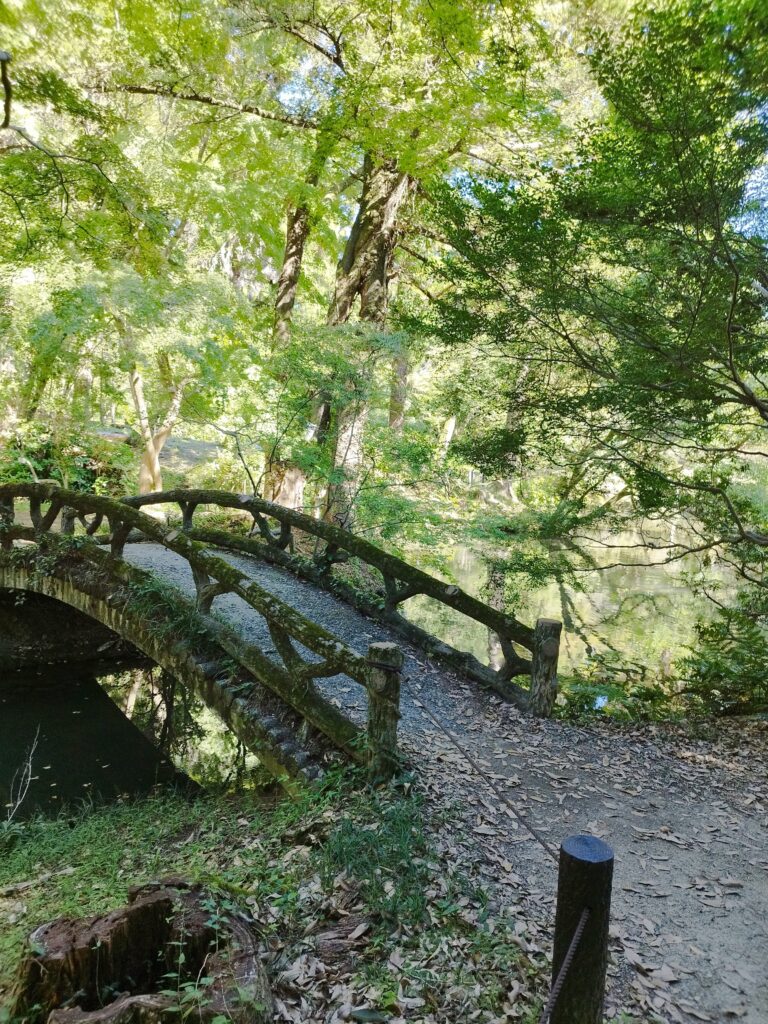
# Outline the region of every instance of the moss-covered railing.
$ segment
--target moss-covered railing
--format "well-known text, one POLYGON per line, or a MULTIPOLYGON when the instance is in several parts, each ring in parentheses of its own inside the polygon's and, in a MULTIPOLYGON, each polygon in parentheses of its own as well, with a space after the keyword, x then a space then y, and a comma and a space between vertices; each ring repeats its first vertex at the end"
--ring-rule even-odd
POLYGON ((517 706, 541 716, 550 715, 556 694, 561 623, 550 619, 539 619, 534 628, 486 604, 452 584, 448 584, 362 538, 329 523, 251 495, 239 495, 217 490, 185 490, 179 489, 122 499, 133 508, 172 503, 180 508, 182 533, 221 548, 254 554, 329 589, 373 618, 384 622, 429 653, 490 687, 517 706), (406 600, 421 593, 485 626, 498 636, 504 660, 498 671, 481 663, 476 657, 439 640, 407 619, 397 610, 406 600), (196 510, 207 506, 244 511, 252 518, 253 531, 240 537, 231 530, 195 528, 194 518, 196 510), (383 600, 362 592, 333 574, 333 566, 352 557, 379 571, 383 582, 383 600), (312 558, 294 555, 294 532, 302 532, 321 542, 312 558), (511 681, 516 676, 530 676, 530 687, 525 688, 511 681), (523 657, 515 650, 516 645, 530 652, 531 658, 523 657))
MULTIPOLYGON (((82 524, 86 541, 80 557, 94 559, 98 529, 106 522, 112 570, 116 582, 137 573, 123 559, 124 547, 132 531, 182 557, 190 566, 196 590, 196 611, 205 622, 207 631, 231 657, 345 752, 358 760, 367 759, 376 778, 391 774, 395 761, 394 745, 399 703, 399 670, 403 656, 390 645, 373 645, 365 658, 328 632, 258 585, 255 581, 187 533, 165 526, 128 502, 66 490, 51 484, 12 484, 0 486, 0 547, 7 561, 14 553, 15 541, 30 542, 42 548, 49 533, 73 537, 77 521, 82 524), (281 663, 276 663, 209 614, 215 597, 228 593, 235 594, 264 618, 281 663), (314 679, 342 674, 367 688, 369 709, 367 750, 356 726, 316 689, 314 679), (17 499, 28 500, 31 527, 17 522, 17 499), (306 658, 296 645, 315 655, 306 658)), ((45 561, 39 558, 37 571, 45 575, 45 561)), ((76 560, 77 550, 72 548, 69 555, 76 560)), ((49 564, 52 573, 56 567, 55 558, 49 564)))

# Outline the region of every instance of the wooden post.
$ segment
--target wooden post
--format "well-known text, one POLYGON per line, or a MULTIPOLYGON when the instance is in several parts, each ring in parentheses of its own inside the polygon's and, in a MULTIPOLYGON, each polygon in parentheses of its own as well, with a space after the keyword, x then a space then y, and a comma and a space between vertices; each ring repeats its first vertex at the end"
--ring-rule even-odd
POLYGON ((368 652, 368 719, 369 777, 373 783, 388 782, 397 770, 397 726, 400 715, 399 707, 400 701, 401 673, 404 657, 396 644, 389 642, 378 642, 370 645, 368 652))
POLYGON ((598 838, 588 835, 574 835, 565 839, 560 848, 559 871, 553 961, 553 985, 556 980, 585 907, 589 912, 581 938, 550 1017, 551 1024, 602 1024, 608 951, 608 936, 614 856, 611 847, 598 838))
POLYGON ((118 559, 122 559, 124 554, 124 547, 131 529, 131 524, 108 518, 111 533, 110 544, 110 550, 113 557, 118 559))
POLYGON ((15 519, 14 514, 14 497, 9 497, 0 499, 0 535, 0 547, 4 550, 10 550, 14 546, 11 537, 6 533, 13 528, 15 519))
POLYGON ((76 510, 68 506, 63 506, 61 513, 61 526, 60 531, 62 535, 73 536, 75 532, 75 527, 77 516, 76 510))
POLYGON ((536 623, 533 640, 531 674, 531 683, 529 697, 529 711, 539 717, 550 717, 557 694, 557 670, 562 623, 556 620, 541 618, 536 623))
POLYGON ((182 532, 189 533, 193 528, 193 519, 194 513, 197 507, 197 503, 190 501, 180 501, 178 502, 182 515, 182 532))

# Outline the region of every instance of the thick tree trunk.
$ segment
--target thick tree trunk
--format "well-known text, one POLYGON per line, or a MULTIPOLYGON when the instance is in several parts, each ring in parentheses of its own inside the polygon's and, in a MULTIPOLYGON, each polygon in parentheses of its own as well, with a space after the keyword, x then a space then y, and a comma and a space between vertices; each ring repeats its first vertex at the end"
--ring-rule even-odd
POLYGON ((290 342, 292 313, 295 304, 304 251, 310 230, 310 215, 308 205, 302 204, 288 214, 285 253, 277 285, 275 308, 273 343, 276 347, 284 347, 290 342))
POLYGON ((162 472, 160 462, 160 454, 171 434, 179 415, 184 389, 184 382, 173 389, 171 404, 160 427, 155 432, 151 428, 148 409, 144 393, 143 379, 138 367, 134 365, 129 378, 130 388, 138 418, 140 431, 144 445, 139 471, 138 486, 138 494, 144 494, 163 490, 162 472))
POLYGON ((363 189, 357 215, 338 267, 335 288, 327 319, 329 326, 348 322, 357 295, 361 298, 361 318, 383 325, 385 321, 388 293, 387 285, 399 213, 411 186, 410 178, 398 170, 395 161, 389 159, 376 164, 370 154, 366 154, 363 170, 363 189))
POLYGON ((139 488, 138 493, 144 494, 163 490, 163 482, 160 455, 171 434, 177 416, 173 415, 170 423, 165 422, 161 428, 146 439, 139 470, 139 488))
MULTIPOLYGON (((399 171, 393 159, 376 164, 370 154, 365 154, 363 190, 357 215, 337 271, 336 285, 327 318, 328 325, 340 325, 350 318, 356 298, 360 297, 360 318, 383 329, 386 323, 392 261, 397 237, 398 217, 412 185, 411 178, 399 171)), ((349 529, 353 521, 355 499, 358 492, 363 463, 363 435, 367 414, 367 373, 365 379, 350 380, 348 390, 352 397, 345 407, 334 410, 332 420, 335 430, 334 471, 336 478, 329 488, 325 518, 349 529)))
MULTIPOLYGON (((277 284, 274 311, 273 334, 273 348, 278 349, 284 348, 290 343, 293 311, 296 301, 306 244, 311 232, 311 214, 309 202, 305 199, 288 213, 286 227, 286 242, 281 269, 277 284)), ((265 469, 264 490, 265 496, 278 503, 297 510, 303 509, 306 476, 302 470, 275 457, 265 469)), ((325 165, 332 151, 335 139, 329 135, 321 134, 309 165, 304 184, 307 189, 314 188, 318 183, 325 165)))
MULTIPOLYGON (((288 213, 286 229, 286 243, 282 265, 277 284, 274 313, 273 345, 282 348, 290 342, 292 314, 295 305, 305 248, 311 229, 310 203, 304 198, 288 213)), ((310 190, 316 187, 335 143, 334 137, 321 132, 304 180, 305 189, 310 190)))
POLYGON ((298 467, 283 461, 273 460, 265 476, 264 491, 265 499, 296 511, 302 511, 304 503, 304 492, 306 480, 304 472, 298 467))
POLYGON ((155 449, 153 441, 149 440, 142 453, 138 479, 138 494, 145 494, 163 490, 163 485, 159 454, 155 449))
POLYGON ((351 400, 337 407, 333 423, 335 438, 335 471, 338 477, 329 486, 325 520, 346 529, 350 529, 354 519, 354 509, 359 489, 364 457, 363 437, 367 411, 367 401, 363 397, 359 401, 351 400))

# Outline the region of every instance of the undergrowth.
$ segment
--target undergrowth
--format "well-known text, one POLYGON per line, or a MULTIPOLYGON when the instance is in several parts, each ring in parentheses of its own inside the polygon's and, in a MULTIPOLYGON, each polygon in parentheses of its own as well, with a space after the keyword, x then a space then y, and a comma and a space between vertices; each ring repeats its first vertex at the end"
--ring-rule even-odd
POLYGON ((37 925, 60 916, 84 917, 125 904, 130 886, 171 876, 183 876, 202 883, 222 898, 251 912, 260 930, 269 956, 267 964, 279 1004, 307 1016, 277 1016, 278 1020, 326 1021, 336 998, 367 1007, 369 1021, 534 1020, 545 964, 523 954, 515 939, 516 912, 490 920, 486 894, 469 881, 451 857, 436 852, 435 832, 442 824, 430 817, 420 797, 363 788, 359 771, 330 773, 324 785, 291 802, 244 793, 229 797, 207 794, 191 799, 173 793, 89 808, 48 820, 40 818, 28 822, 0 857, 0 1006, 6 999, 28 935, 37 925), (345 920, 363 921, 364 938, 351 937, 343 965, 332 958, 322 964, 322 933, 344 926, 345 920), (509 1019, 504 1008, 514 978, 523 994, 509 1019), (302 972, 307 961, 314 965, 305 979, 302 972))

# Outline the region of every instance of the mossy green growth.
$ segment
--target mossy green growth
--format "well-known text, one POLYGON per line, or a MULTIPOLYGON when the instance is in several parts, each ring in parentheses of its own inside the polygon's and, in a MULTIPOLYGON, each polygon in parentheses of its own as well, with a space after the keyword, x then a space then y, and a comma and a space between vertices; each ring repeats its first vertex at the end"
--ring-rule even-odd
POLYGON ((428 846, 423 827, 421 802, 415 799, 394 802, 371 797, 377 811, 374 822, 360 821, 360 806, 342 818, 325 843, 321 854, 321 875, 328 886, 337 872, 344 871, 355 879, 367 904, 376 911, 383 927, 390 927, 400 924, 415 926, 424 919, 427 908, 426 892, 429 886, 428 846))
POLYGON ((162 580, 147 574, 141 581, 131 581, 129 588, 129 598, 127 607, 144 621, 149 632, 158 640, 193 642, 201 637, 206 636, 207 632, 193 603, 185 599, 176 588, 162 580))
MULTIPOLYGON (((137 800, 90 807, 52 819, 37 818, 27 824, 0 860, 0 1003, 25 946, 26 935, 37 925, 62 915, 89 916, 125 904, 130 886, 170 876, 184 876, 230 892, 256 895, 267 890, 282 903, 290 904, 300 880, 292 864, 272 863, 284 833, 297 825, 308 812, 306 802, 285 800, 273 805, 260 794, 239 794, 232 799, 209 793, 192 799, 168 792, 137 800)), ((312 794, 314 811, 322 810, 339 792, 331 788, 312 794)))

